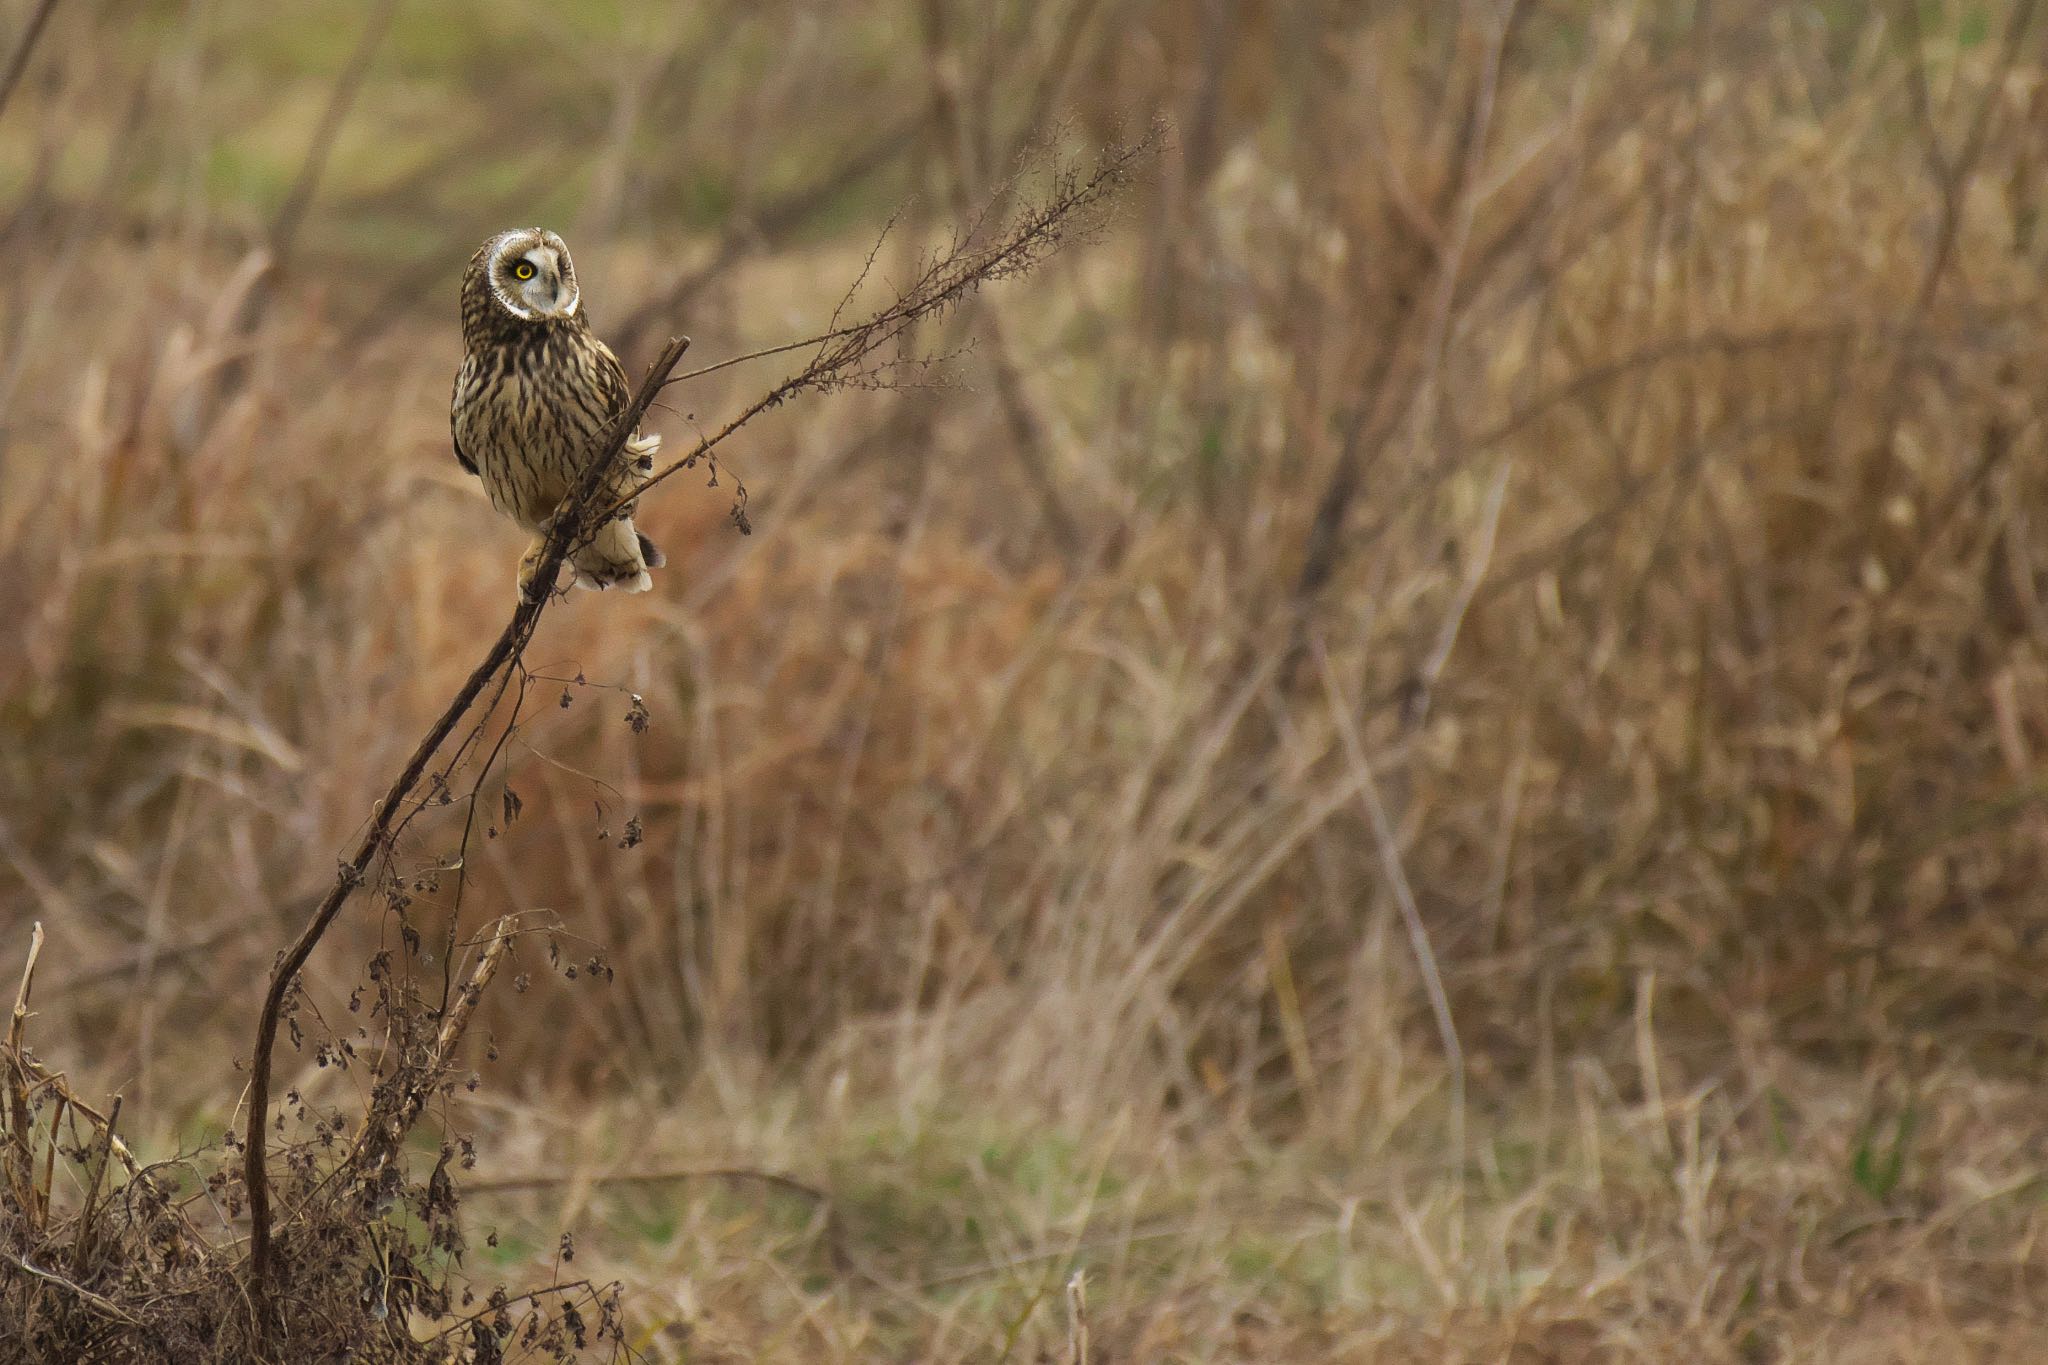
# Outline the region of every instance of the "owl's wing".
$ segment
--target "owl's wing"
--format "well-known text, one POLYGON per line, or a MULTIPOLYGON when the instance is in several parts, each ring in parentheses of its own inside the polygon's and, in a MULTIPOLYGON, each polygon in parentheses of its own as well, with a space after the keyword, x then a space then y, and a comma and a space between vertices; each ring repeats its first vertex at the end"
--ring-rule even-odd
POLYGON ((460 416, 466 405, 474 397, 475 379, 470 358, 465 358, 456 378, 453 400, 451 404, 451 439, 459 465, 472 476, 479 476, 479 470, 475 462, 463 449, 460 438, 460 416))
MULTIPOLYGON (((596 379, 607 410, 615 415, 629 405, 631 396, 623 366, 614 352, 604 343, 593 338, 596 379)), ((653 432, 643 435, 637 432, 630 434, 621 454, 628 461, 629 471, 624 476, 628 487, 637 488, 653 470, 654 456, 661 448, 661 437, 653 432)))
POLYGON ((608 345, 593 337, 595 354, 594 365, 599 390, 608 414, 614 417, 628 405, 631 395, 622 363, 608 345))

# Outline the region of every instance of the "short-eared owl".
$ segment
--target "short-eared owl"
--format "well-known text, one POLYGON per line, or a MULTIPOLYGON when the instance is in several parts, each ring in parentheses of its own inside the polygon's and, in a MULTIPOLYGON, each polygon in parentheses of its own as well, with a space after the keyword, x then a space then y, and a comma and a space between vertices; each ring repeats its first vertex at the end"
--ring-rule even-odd
MULTIPOLYGON (((518 569, 522 593, 535 569, 551 520, 602 432, 630 400, 622 364, 587 324, 569 251, 558 234, 536 227, 503 232, 484 243, 471 259, 462 287, 461 314, 466 354, 454 385, 451 420, 456 455, 463 468, 480 477, 494 507, 536 536, 518 569)), ((570 556, 577 586, 645 591, 652 585, 647 569, 663 565, 664 557, 632 524, 629 506, 570 556)), ((647 477, 661 439, 652 433, 629 440, 603 496, 608 503, 630 496, 647 477)))

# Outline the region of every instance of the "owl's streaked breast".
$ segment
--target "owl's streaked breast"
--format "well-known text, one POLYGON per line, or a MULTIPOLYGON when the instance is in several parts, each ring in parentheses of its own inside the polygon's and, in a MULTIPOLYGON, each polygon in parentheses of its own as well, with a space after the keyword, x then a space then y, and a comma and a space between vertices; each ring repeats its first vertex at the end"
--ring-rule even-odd
POLYGON ((597 343, 583 327, 570 324, 539 329, 510 343, 484 346, 468 354, 458 376, 453 411, 455 437, 460 448, 475 464, 493 505, 530 528, 540 525, 570 489, 578 465, 607 426, 615 405, 598 367, 597 343))

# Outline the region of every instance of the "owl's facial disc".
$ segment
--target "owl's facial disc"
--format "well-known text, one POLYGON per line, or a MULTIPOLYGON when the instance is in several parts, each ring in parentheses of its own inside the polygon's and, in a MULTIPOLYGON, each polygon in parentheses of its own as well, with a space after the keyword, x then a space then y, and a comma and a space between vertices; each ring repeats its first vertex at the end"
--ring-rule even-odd
POLYGON ((535 322, 574 316, 581 296, 566 249, 553 233, 524 233, 509 237, 497 254, 490 284, 500 303, 517 318, 535 322))

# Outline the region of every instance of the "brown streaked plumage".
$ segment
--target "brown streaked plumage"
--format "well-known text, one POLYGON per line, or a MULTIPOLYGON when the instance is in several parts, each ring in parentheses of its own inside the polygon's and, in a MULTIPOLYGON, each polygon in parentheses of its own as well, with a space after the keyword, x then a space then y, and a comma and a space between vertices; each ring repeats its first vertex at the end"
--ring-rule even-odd
MULTIPOLYGON (((522 593, 534 571, 551 520, 600 434, 630 399, 623 368, 614 353, 594 335, 580 307, 580 293, 566 245, 552 231, 532 227, 504 232, 486 242, 472 258, 461 289, 462 326, 466 353, 454 386, 451 420, 456 455, 463 468, 479 476, 494 507, 534 534, 535 542, 520 563, 518 582, 522 593)), ((629 505, 570 557, 577 586, 643 591, 652 585, 647 569, 663 565, 664 556, 634 528, 629 505)), ((661 442, 652 433, 629 440, 604 494, 608 503, 629 496, 645 481, 661 442)))

